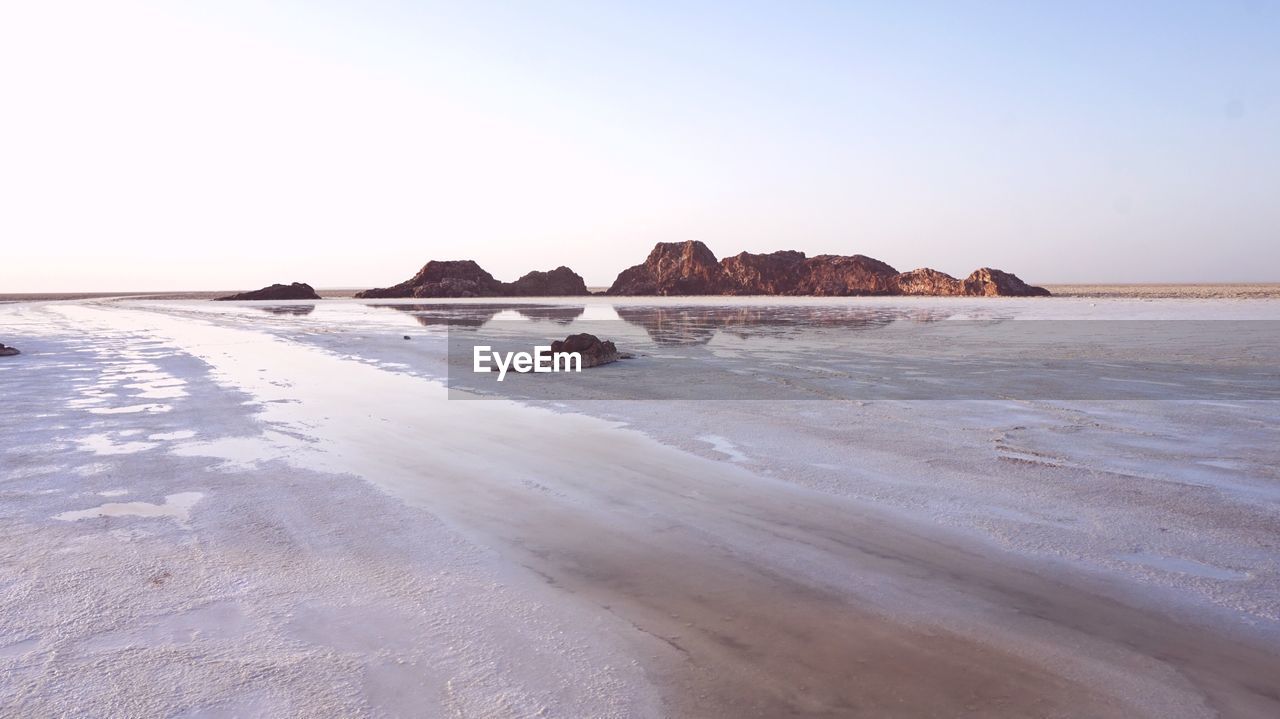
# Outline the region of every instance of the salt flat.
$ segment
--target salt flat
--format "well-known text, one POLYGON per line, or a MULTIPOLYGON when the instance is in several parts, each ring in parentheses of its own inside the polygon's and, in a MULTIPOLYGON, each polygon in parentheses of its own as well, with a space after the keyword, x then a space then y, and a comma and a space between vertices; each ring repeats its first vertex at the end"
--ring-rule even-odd
MULTIPOLYGON (((869 357, 900 358, 904 346, 861 342, 867 318, 926 316, 930 320, 1275 321, 1280 303, 1272 300, 856 300, 683 298, 528 302, 513 304, 320 301, 263 305, 125 300, 0 305, 1 338, 25 353, 0 364, 3 409, 0 701, 9 712, 199 716, 1065 716, 1274 716, 1280 709, 1280 550, 1280 484, 1275 461, 1280 418, 1276 401, 1174 397, 1062 399, 1049 392, 1004 399, 730 400, 779 391, 846 390, 869 357), (461 401, 449 392, 449 321, 471 328, 525 322, 550 339, 586 322, 607 322, 643 356, 582 374, 566 397, 461 401), (620 399, 617 386, 661 391, 696 362, 716 368, 712 399, 620 399), (707 320, 761 311, 794 320, 781 326, 707 320), (858 342, 857 362, 838 353, 858 342)), ((1176 359, 1212 381, 1271 381, 1265 352, 1188 344, 1204 356, 1176 359)), ((1119 371, 1152 350, 1137 342, 1112 360, 1119 371)))

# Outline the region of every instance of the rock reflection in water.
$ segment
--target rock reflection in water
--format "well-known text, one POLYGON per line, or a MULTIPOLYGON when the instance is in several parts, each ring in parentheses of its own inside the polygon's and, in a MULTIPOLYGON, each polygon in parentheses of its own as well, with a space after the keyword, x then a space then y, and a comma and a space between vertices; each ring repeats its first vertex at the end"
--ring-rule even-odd
POLYGON ((276 306, 261 306, 257 308, 266 312, 277 315, 284 315, 301 316, 311 314, 315 309, 315 305, 280 305, 276 306))
POLYGON ((654 344, 670 346, 707 344, 719 332, 727 332, 744 339, 755 336, 778 336, 813 328, 830 328, 854 330, 870 330, 884 327, 896 321, 935 322, 951 316, 951 312, 879 308, 767 306, 763 307, 656 306, 619 306, 614 309, 622 319, 645 330, 654 344))
POLYGON ((418 323, 424 326, 481 327, 503 311, 514 311, 529 320, 549 320, 562 325, 568 325, 584 313, 585 306, 567 306, 524 304, 416 304, 372 304, 371 307, 387 308, 411 314, 418 323))
MULTIPOLYGON (((815 328, 870 330, 886 326, 896 321, 933 322, 951 317, 949 311, 882 308, 768 306, 758 307, 706 306, 619 306, 612 307, 618 317, 630 325, 642 329, 656 345, 685 346, 706 344, 719 332, 726 332, 742 338, 757 336, 780 336, 815 328)), ((411 314, 420 325, 465 328, 482 328, 504 311, 513 311, 527 320, 553 322, 567 327, 582 317, 586 308, 582 306, 523 304, 414 304, 375 304, 369 305, 411 314)))

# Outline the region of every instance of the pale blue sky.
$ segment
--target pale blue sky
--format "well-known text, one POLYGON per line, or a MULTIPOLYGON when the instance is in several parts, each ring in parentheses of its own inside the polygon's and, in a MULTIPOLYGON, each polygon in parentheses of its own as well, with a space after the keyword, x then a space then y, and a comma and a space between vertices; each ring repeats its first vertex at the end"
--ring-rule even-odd
POLYGON ((777 249, 870 254, 905 270, 925 265, 960 275, 984 264, 1009 269, 1032 281, 1280 281, 1280 2, 866 3, 340 2, 68 2, 0 3, 0 175, 0 291, 254 287, 294 279, 322 286, 372 286, 401 281, 428 259, 474 258, 501 279, 567 263, 593 284, 606 284, 658 241, 702 239, 719 255, 777 249))

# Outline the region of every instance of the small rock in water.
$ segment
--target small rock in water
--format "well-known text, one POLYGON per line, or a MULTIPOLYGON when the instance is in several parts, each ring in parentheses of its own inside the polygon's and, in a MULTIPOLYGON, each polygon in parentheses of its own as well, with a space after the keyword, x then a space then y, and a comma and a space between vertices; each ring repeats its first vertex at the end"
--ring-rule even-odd
POLYGON ((245 292, 227 296, 214 298, 219 301, 281 300, 317 300, 321 298, 309 284, 295 282, 289 285, 274 284, 255 291, 245 292))
POLYGON ((408 335, 404 335, 403 338, 405 340, 409 340, 412 338, 408 335))
POLYGON ((13 347, 7 346, 0 342, 0 356, 11 356, 20 354, 19 350, 13 347))
POLYGON ((617 361, 621 357, 612 341, 601 340, 594 335, 587 333, 580 333, 568 336, 564 341, 554 341, 551 346, 551 352, 577 352, 581 355, 583 368, 592 367, 617 361))

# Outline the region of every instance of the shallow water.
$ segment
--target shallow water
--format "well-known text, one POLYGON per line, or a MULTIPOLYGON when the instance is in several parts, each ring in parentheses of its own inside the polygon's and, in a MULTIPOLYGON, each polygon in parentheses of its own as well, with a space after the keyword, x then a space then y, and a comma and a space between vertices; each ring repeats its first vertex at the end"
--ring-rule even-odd
MULTIPOLYGON (((178 436, 171 450, 186 456, 219 456, 240 472, 277 463, 362 477, 396 498, 437 515, 504 559, 520 581, 543 583, 584 618, 619 620, 634 628, 633 653, 668 696, 670 713, 694 716, 750 716, 974 712, 986 715, 1201 716, 1214 711, 1249 717, 1274 714, 1280 662, 1257 631, 1187 594, 1168 606, 1071 563, 1074 557, 1035 555, 1026 542, 1000 546, 932 521, 927 502, 942 501, 993 523, 992 538, 1011 526, 1068 527, 1080 522, 1096 543, 1126 531, 1091 516, 1138 495, 1160 503, 1164 522, 1178 523, 1182 507, 1163 504, 1186 494, 1189 461, 1215 480, 1193 488, 1208 493, 1189 497, 1201 520, 1221 511, 1221 530, 1254 527, 1273 509, 1259 461, 1276 426, 1270 403, 1147 403, 1136 406, 1049 402, 605 402, 542 408, 505 400, 453 402, 444 382, 447 346, 439 315, 457 313, 474 328, 520 323, 565 334, 586 316, 625 315, 626 304, 532 307, 392 309, 326 301, 307 314, 265 313, 253 308, 183 304, 56 308, 52 311, 89 326, 144 332, 164 350, 198 357, 227 389, 249 395, 259 428, 235 437, 178 436), (992 483, 985 512, 967 472, 992 483), (872 502, 846 490, 885 492, 872 502), (1209 425, 1199 437, 1188 436, 1187 426, 1209 425)), ((1239 587, 1240 608, 1262 624, 1277 557, 1250 545, 1255 535, 1202 534, 1243 558, 1233 563, 1202 561, 1171 550, 1145 515, 1130 522, 1146 539, 1140 551, 1098 553, 1165 575, 1200 566, 1194 579, 1239 587), (1247 565, 1250 579, 1213 575, 1207 567, 1247 565)), ((708 342, 740 390, 757 385, 762 365, 776 379, 799 367, 822 367, 823 352, 804 343, 824 332, 873 334, 894 323, 804 327, 804 323, 760 324, 766 334, 741 339, 716 322, 708 342)), ((596 383, 621 375, 634 384, 645 365, 624 363, 582 376, 596 383)), ((659 343, 643 323, 630 322, 631 335, 670 349, 673 364, 687 357, 687 345, 659 343)), ((849 317, 850 304, 817 308, 797 303, 796 316, 849 317)), ((980 308, 925 303, 911 309, 972 317, 980 308)), ((675 338, 701 337, 709 322, 703 316, 674 328, 675 338)), ((104 409, 133 406, 128 395, 96 398, 104 409)), ((184 430, 108 437, 125 443, 184 430)), ((882 318, 901 311, 887 306, 870 313, 882 318)))

